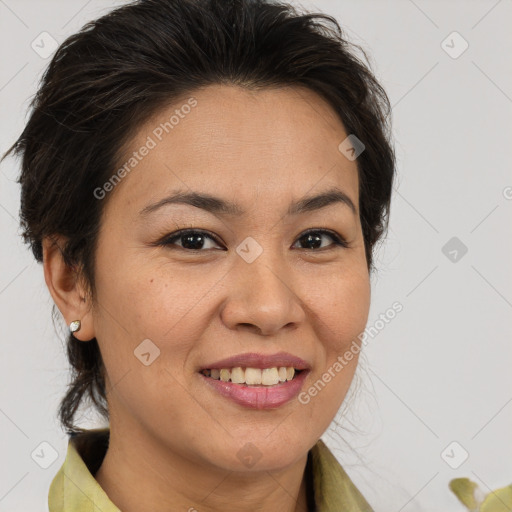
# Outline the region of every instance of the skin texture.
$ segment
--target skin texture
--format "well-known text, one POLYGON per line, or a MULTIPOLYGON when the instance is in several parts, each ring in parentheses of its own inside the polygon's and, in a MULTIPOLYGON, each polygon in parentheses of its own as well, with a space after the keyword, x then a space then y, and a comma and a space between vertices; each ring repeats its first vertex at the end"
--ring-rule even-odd
POLYGON ((209 389, 197 371, 207 363, 245 352, 276 353, 284 350, 305 359, 311 366, 303 391, 317 381, 365 328, 370 304, 370 285, 358 207, 358 179, 356 162, 345 158, 337 148, 348 134, 330 106, 313 92, 303 88, 266 89, 252 92, 235 86, 215 85, 193 92, 198 105, 158 142, 152 131, 190 98, 160 110, 128 143, 122 164, 152 136, 158 143, 109 194, 103 216, 95 260, 97 299, 92 305, 85 286, 72 273, 48 238, 44 243, 44 268, 47 285, 67 323, 80 318, 83 326, 75 335, 77 343, 96 337, 104 360, 111 427, 110 447, 96 478, 113 502, 124 512, 169 511, 306 511, 303 475, 308 451, 330 425, 347 393, 357 365, 357 355, 306 405, 295 399, 278 408, 263 411, 245 408, 209 389), (140 210, 177 190, 204 192, 236 202, 248 212, 240 216, 216 215, 190 205, 172 204, 141 217, 140 210), (291 201, 322 192, 333 185, 343 190, 357 206, 356 215, 341 202, 293 217, 285 215, 291 201), (184 227, 206 230, 216 235, 221 243, 206 237, 201 253, 182 248, 183 238, 164 248, 155 243, 184 227), (328 234, 321 234, 321 248, 303 238, 309 228, 331 229, 346 239, 350 247, 337 246, 328 234), (253 263, 247 263, 235 250, 248 235, 257 241, 264 251, 253 263), (147 338, 160 348, 160 356, 146 367, 133 352, 147 338), (250 441, 262 456, 251 468, 243 464, 236 453, 250 441))

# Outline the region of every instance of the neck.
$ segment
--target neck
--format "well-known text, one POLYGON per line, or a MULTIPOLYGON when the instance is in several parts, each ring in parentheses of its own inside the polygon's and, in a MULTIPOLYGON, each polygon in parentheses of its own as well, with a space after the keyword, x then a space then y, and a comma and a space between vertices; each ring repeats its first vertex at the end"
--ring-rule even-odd
POLYGON ((101 466, 94 476, 115 506, 124 512, 167 512, 181 510, 191 512, 274 512, 278 510, 285 512, 307 512, 307 488, 305 474, 307 454, 291 466, 274 471, 253 471, 237 472, 226 470, 199 459, 194 460, 158 443, 149 433, 133 428, 118 429, 111 426, 109 447, 101 466))

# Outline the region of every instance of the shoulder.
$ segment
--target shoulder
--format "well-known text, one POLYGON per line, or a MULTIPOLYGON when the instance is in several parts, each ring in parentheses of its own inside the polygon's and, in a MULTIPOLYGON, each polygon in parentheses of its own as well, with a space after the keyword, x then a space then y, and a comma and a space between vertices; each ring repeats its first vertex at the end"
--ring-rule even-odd
POLYGON ((113 504, 93 476, 99 468, 107 451, 110 431, 108 427, 79 432, 69 437, 66 457, 62 465, 52 481, 49 489, 48 502, 49 512, 95 512, 99 509, 103 512, 120 512, 118 508, 113 504))
POLYGON ((320 438, 310 451, 312 463, 313 483, 315 502, 317 508, 317 512, 337 512, 341 510, 349 510, 352 512, 374 512, 369 504, 353 483, 350 478, 336 458, 324 442, 320 438))

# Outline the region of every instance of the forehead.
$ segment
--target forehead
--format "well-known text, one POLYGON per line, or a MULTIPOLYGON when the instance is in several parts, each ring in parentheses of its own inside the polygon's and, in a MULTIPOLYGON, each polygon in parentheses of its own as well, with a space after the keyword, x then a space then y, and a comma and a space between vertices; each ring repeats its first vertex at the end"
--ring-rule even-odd
POLYGON ((316 187, 325 188, 336 186, 348 193, 356 205, 358 201, 357 163, 344 157, 338 147, 347 136, 342 122, 328 103, 312 91, 299 87, 289 87, 255 90, 249 90, 234 86, 216 85, 197 90, 175 102, 158 110, 138 131, 125 148, 116 168, 124 167, 128 171, 116 188, 116 195, 122 196, 124 204, 139 205, 150 200, 156 200, 165 193, 178 188, 209 192, 216 195, 234 195, 242 202, 252 203, 255 197, 266 198, 271 202, 284 194, 301 197, 316 187))

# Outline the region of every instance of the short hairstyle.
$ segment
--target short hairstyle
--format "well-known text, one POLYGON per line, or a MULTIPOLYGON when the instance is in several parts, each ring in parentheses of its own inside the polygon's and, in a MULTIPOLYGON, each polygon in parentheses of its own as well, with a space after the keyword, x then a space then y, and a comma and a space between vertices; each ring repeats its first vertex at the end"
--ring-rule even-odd
MULTIPOLYGON (((356 160, 359 180, 359 208, 368 270, 373 271, 372 255, 375 245, 387 229, 396 155, 391 143, 390 101, 370 69, 352 50, 359 49, 368 63, 367 55, 362 48, 347 41, 337 21, 326 14, 301 12, 287 3, 267 0, 140 0, 122 6, 89 23, 61 44, 44 73, 31 105, 30 117, 22 133, 4 157, 11 153, 21 157, 21 171, 17 182, 21 184, 20 220, 24 241, 29 244, 37 261, 43 261, 42 238, 58 234, 66 240, 61 250, 65 262, 83 276, 94 300, 94 258, 102 211, 108 199, 98 200, 93 191, 111 179, 123 148, 140 126, 164 106, 198 89, 213 84, 229 84, 253 90, 287 86, 303 86, 319 94, 337 113, 348 134, 355 135, 366 147, 356 160)), ((60 422, 69 434, 83 430, 74 425, 74 417, 82 400, 88 398, 104 418, 108 419, 103 363, 96 338, 81 344, 68 334, 67 353, 72 370, 72 379, 58 409, 60 422)))

